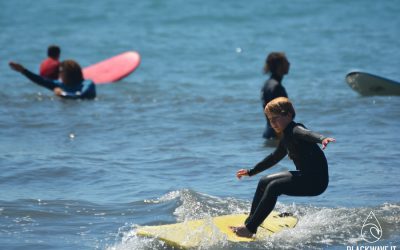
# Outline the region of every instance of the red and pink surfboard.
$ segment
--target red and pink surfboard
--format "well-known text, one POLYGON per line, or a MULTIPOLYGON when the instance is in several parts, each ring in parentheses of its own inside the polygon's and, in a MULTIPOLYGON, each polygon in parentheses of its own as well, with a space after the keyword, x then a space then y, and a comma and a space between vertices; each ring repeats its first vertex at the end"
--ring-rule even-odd
POLYGON ((120 80, 126 77, 134 71, 139 65, 141 60, 140 56, 137 52, 133 51, 128 51, 97 63, 84 68, 83 70, 84 78, 92 80, 96 84, 101 84, 112 83, 120 80))

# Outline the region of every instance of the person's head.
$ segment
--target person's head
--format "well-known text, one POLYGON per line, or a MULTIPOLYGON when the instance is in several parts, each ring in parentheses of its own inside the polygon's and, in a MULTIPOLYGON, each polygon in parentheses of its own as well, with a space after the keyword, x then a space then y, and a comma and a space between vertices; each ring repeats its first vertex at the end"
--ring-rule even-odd
POLYGON ((266 106, 264 111, 266 115, 270 122, 271 126, 277 133, 281 133, 292 120, 294 119, 296 114, 293 105, 289 99, 285 97, 278 97, 269 102, 266 106))
POLYGON ((57 60, 59 59, 61 51, 59 47, 55 45, 52 45, 48 47, 47 53, 48 57, 50 57, 57 60))
POLYGON ((264 73, 270 73, 274 75, 282 76, 288 74, 289 70, 290 64, 286 57, 286 55, 282 52, 271 52, 267 57, 265 63, 264 69, 264 73))
POLYGON ((81 84, 84 79, 83 76, 82 70, 79 64, 73 60, 65 60, 61 62, 60 67, 60 77, 63 83, 69 86, 73 86, 76 85, 81 84))

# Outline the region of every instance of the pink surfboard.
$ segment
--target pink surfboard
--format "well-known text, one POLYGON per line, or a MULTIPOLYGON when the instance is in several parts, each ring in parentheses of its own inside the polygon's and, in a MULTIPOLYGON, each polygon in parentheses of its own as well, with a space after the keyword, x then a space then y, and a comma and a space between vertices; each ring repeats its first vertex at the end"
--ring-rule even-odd
POLYGON ((137 52, 129 51, 115 56, 84 68, 83 71, 84 78, 92 80, 96 84, 101 84, 112 83, 120 80, 126 77, 131 73, 139 66, 140 62, 140 56, 137 52))

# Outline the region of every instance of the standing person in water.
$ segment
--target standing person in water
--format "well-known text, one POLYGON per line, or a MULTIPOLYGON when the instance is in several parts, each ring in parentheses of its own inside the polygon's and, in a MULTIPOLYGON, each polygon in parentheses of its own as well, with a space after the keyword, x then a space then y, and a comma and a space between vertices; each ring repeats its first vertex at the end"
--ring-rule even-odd
POLYGON ((61 50, 57 45, 52 45, 48 47, 47 52, 48 58, 47 58, 41 63, 39 73, 42 77, 54 80, 57 80, 59 77, 59 68, 60 64, 59 59, 60 58, 61 50))
POLYGON ((266 105, 265 113, 276 133, 281 135, 279 144, 275 151, 260 162, 251 169, 241 169, 235 174, 239 179, 244 176, 253 176, 275 165, 287 155, 294 163, 296 167, 297 171, 285 171, 265 176, 260 179, 252 203, 250 213, 243 226, 231 228, 239 237, 251 237, 256 233, 257 229, 272 211, 277 201, 278 196, 283 194, 293 196, 316 196, 322 194, 328 186, 329 179, 328 170, 328 164, 323 152, 317 143, 321 143, 324 150, 330 142, 335 142, 335 139, 323 136, 307 129, 303 124, 297 123, 293 120, 295 117, 295 111, 291 102, 286 97, 280 97, 273 100, 266 105))
POLYGON ((48 89, 54 92, 58 96, 69 99, 94 99, 96 96, 96 90, 95 86, 93 82, 89 80, 84 80, 82 70, 79 64, 72 60, 64 60, 60 65, 59 73, 61 81, 57 80, 53 80, 46 78, 40 76, 33 73, 20 64, 13 62, 8 63, 12 69, 22 74, 29 79, 35 83, 48 89))
MULTIPOLYGON (((290 64, 286 57, 284 53, 280 52, 272 52, 267 56, 264 68, 264 74, 270 74, 270 78, 266 81, 261 91, 261 97, 263 108, 272 100, 278 97, 288 97, 287 93, 285 89, 282 84, 282 80, 284 75, 288 74, 289 70, 290 64)), ((276 137, 276 134, 270 123, 267 118, 267 122, 263 137, 266 139, 271 139, 276 137)))

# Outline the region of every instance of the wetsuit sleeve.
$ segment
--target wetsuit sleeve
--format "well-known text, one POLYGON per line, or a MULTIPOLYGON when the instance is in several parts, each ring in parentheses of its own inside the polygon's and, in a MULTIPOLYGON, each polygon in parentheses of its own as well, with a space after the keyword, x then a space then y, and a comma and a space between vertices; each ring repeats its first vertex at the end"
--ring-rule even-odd
POLYGON ((85 98, 92 99, 96 97, 96 90, 95 85, 94 83, 90 81, 85 81, 87 82, 84 82, 82 90, 82 98, 85 98))
POLYGON ((286 150, 282 143, 281 142, 274 152, 269 155, 263 160, 254 166, 252 169, 248 170, 248 175, 251 176, 255 175, 273 166, 281 160, 287 155, 287 151, 286 150))
POLYGON ((272 100, 272 97, 270 91, 267 90, 267 86, 266 85, 262 88, 261 92, 262 100, 262 105, 264 109, 265 107, 270 100, 272 100))
POLYGON ((86 98, 91 99, 96 97, 95 87, 93 83, 91 82, 89 83, 84 83, 82 88, 81 91, 76 91, 72 92, 64 91, 62 95, 62 97, 66 98, 67 99, 82 99, 86 98))
POLYGON ((322 142, 326 137, 322 135, 307 129, 301 126, 296 126, 293 130, 293 135, 298 138, 309 142, 316 143, 322 143, 322 142))
POLYGON ((52 90, 57 87, 61 87, 61 86, 57 81, 41 77, 42 76, 37 75, 26 69, 24 69, 22 73, 24 75, 30 80, 37 84, 46 88, 50 90, 52 90))

